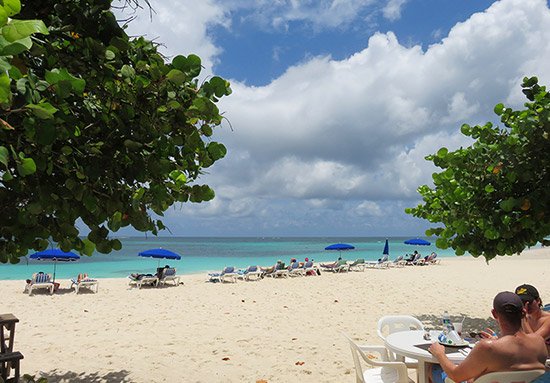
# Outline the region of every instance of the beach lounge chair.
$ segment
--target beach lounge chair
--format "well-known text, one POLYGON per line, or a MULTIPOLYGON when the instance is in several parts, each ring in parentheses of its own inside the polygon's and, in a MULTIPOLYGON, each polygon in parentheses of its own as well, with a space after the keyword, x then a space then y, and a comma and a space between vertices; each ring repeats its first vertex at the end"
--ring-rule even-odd
POLYGON ((261 278, 262 273, 257 265, 252 265, 247 268, 247 269, 238 271, 238 278, 242 279, 246 281, 250 281, 254 278, 257 280, 261 278))
POLYGON ((232 266, 227 266, 219 273, 210 273, 208 274, 210 278, 209 280, 212 282, 217 282, 215 281, 222 282, 229 281, 234 283, 237 282, 238 273, 236 272, 234 267, 232 266))
POLYGON ((305 271, 304 268, 300 267, 300 266, 299 262, 295 261, 297 262, 292 262, 288 269, 288 274, 291 276, 303 276, 305 275, 305 271))
POLYGON ((279 277, 288 277, 289 275, 289 270, 285 267, 285 263, 284 262, 280 262, 278 261, 275 266, 272 267, 268 269, 264 270, 264 276, 269 276, 274 278, 279 277))
POLYGON ((70 288, 76 287, 75 288, 75 292, 77 295, 80 289, 80 288, 84 287, 89 289, 93 291, 93 287, 95 286, 95 293, 99 292, 98 291, 98 280, 89 278, 87 274, 80 274, 75 278, 71 279, 71 284, 70 288))
POLYGON ((357 383, 414 383, 408 376, 406 364, 400 362, 391 361, 388 356, 386 348, 383 346, 357 345, 348 335, 343 334, 349 342, 354 363, 357 383), (364 370, 362 364, 372 367, 364 370), (375 354, 379 354, 377 359, 375 354))
MULTIPOLYGON (((476 379, 473 383, 529 383, 533 381, 544 374, 546 372, 543 370, 526 370, 524 371, 510 371, 494 372, 483 375, 476 379)), ((453 380, 447 377, 445 380, 445 383, 455 383, 453 380)))
MULTIPOLYGON (((424 327, 421 321, 414 317, 409 315, 392 315, 390 316, 384 316, 380 318, 377 324, 377 333, 380 339, 385 340, 387 335, 401 331, 420 330, 424 330, 424 327)), ((389 353, 390 360, 404 362, 408 368, 418 368, 418 361, 413 359, 405 358, 398 358, 394 353, 389 353)))
MULTIPOLYGON (((412 260, 410 260, 406 261, 405 265, 416 265, 418 264, 420 259, 421 259, 421 254, 419 253, 417 253, 412 260)), ((422 260, 423 262, 423 259, 422 260)))
POLYGON ((429 260, 429 264, 433 265, 436 264, 440 264, 441 259, 436 257, 439 256, 435 252, 431 254, 431 259, 429 260))
POLYGON ((31 281, 26 285, 25 290, 31 296, 34 289, 49 289, 52 295, 54 291, 54 284, 51 280, 51 274, 46 274, 42 272, 37 273, 33 274, 31 281))
POLYGON ((308 261, 303 264, 304 273, 306 276, 309 275, 314 275, 314 276, 318 275, 317 270, 314 266, 314 265, 313 261, 308 261))
POLYGON ((349 271, 349 266, 346 261, 341 259, 329 264, 320 264, 321 267, 326 271, 331 271, 336 273, 349 271))
POLYGON ((393 262, 389 262, 389 267, 404 267, 406 262, 406 261, 403 260, 403 255, 398 256, 393 262))
POLYGON ((140 289, 145 285, 153 286, 157 287, 159 282, 159 278, 156 276, 152 274, 132 274, 128 276, 130 280, 129 284, 137 286, 139 290, 140 289))
POLYGON ((158 282, 159 285, 164 285, 168 282, 173 282, 177 287, 178 283, 179 285, 180 277, 176 275, 176 269, 174 268, 164 268, 158 282))
POLYGON ((364 271, 366 264, 365 260, 363 258, 359 258, 349 264, 349 270, 360 271, 364 271))
POLYGON ((376 261, 367 262, 364 264, 368 267, 375 268, 388 268, 389 266, 388 256, 387 254, 383 256, 383 257, 376 261))

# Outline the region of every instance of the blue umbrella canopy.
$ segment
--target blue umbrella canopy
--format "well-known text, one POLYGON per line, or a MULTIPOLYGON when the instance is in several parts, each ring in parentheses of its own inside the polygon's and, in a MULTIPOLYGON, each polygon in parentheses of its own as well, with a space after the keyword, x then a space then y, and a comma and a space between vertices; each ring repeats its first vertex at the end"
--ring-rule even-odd
POLYGON ((31 254, 29 258, 33 259, 42 260, 65 261, 75 261, 81 258, 80 256, 72 252, 65 252, 60 249, 48 249, 43 251, 42 251, 31 254))
POLYGON ((28 257, 32 259, 43 260, 47 260, 54 261, 53 283, 55 282, 56 272, 56 265, 57 261, 67 262, 70 261, 75 261, 81 258, 80 256, 72 252, 65 252, 60 249, 48 249, 43 251, 41 251, 32 254, 28 257))
POLYGON ((178 254, 169 250, 158 248, 156 249, 152 249, 141 252, 137 255, 144 257, 149 257, 159 259, 181 260, 181 256, 178 254))
POLYGON ((410 239, 403 242, 406 244, 411 245, 418 245, 427 246, 432 244, 428 241, 418 238, 412 238, 414 239, 410 239))
POLYGON ((351 250, 356 248, 353 245, 341 243, 336 243, 338 244, 333 244, 326 247, 325 246, 325 250, 336 250, 340 251, 345 250, 351 250))
POLYGON ((383 255, 389 255, 389 248, 388 239, 386 239, 385 244, 383 251, 383 255))

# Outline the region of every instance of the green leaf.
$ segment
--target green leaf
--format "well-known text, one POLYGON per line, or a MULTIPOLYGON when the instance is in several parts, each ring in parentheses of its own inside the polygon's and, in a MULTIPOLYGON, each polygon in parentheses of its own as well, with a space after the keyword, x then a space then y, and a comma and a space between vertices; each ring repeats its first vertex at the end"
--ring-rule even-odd
POLYGON ((44 102, 45 103, 35 104, 28 104, 27 107, 28 108, 32 111, 34 115, 41 119, 49 119, 53 118, 55 113, 58 109, 52 106, 50 103, 44 102))
POLYGON ((437 153, 437 157, 441 158, 445 158, 446 154, 447 156, 448 150, 448 149, 444 147, 442 148, 440 148, 437 153))
POLYGON ((2 0, 3 6, 3 8, 8 16, 11 17, 21 12, 21 5, 20 0, 2 0))
POLYGON ((3 7, 0 7, 0 27, 5 25, 8 21, 9 17, 7 12, 6 11, 3 7))
POLYGON ((111 230, 115 232, 119 230, 121 226, 122 217, 122 213, 118 211, 113 214, 109 223, 109 227, 111 230))
POLYGON ((494 113, 498 115, 502 115, 502 114, 504 110, 504 106, 501 102, 494 107, 494 113))
POLYGON ((507 198, 507 199, 500 202, 499 205, 504 211, 509 212, 513 210, 516 205, 517 201, 515 198, 511 197, 507 198))
POLYGON ((494 187, 490 184, 486 185, 484 189, 486 193, 491 193, 495 191, 494 187))
POLYGON ((115 54, 112 50, 107 49, 105 52, 105 57, 107 60, 111 60, 115 59, 116 55, 115 54))
POLYGON ((82 94, 85 88, 86 82, 85 80, 76 77, 70 74, 66 68, 57 69, 57 68, 50 71, 46 71, 45 78, 47 82, 53 85, 59 84, 63 86, 68 83, 74 92, 75 91, 78 94, 82 94))
POLYGON ((28 37, 13 42, 9 42, 0 35, 0 55, 6 56, 9 55, 16 55, 28 50, 32 47, 32 40, 28 37))
POLYGON ((10 22, 2 27, 2 34, 7 41, 12 42, 26 38, 36 33, 40 33, 46 35, 50 33, 42 20, 11 20, 10 22))
POLYGON ((0 104, 8 104, 11 100, 11 92, 10 83, 11 81, 7 74, 3 73, 1 74, 0 75, 0 104))
POLYGON ((123 65, 120 72, 121 72, 122 76, 126 78, 133 79, 135 76, 135 72, 134 68, 128 65, 123 65))
POLYGON ((95 244, 88 239, 87 238, 83 238, 82 241, 84 245, 82 251, 85 255, 90 256, 92 255, 95 249, 95 244))
POLYGON ((3 146, 0 146, 0 163, 4 164, 5 167, 8 168, 9 154, 9 152, 7 148, 3 146))
POLYGON ((186 81, 186 77, 184 73, 181 71, 177 69, 172 69, 166 76, 167 79, 172 82, 176 85, 181 85, 186 81))
POLYGON ((208 144, 207 148, 208 152, 214 161, 216 161, 222 158, 226 155, 227 151, 226 147, 222 144, 216 142, 212 142, 208 144))
POLYGON ((20 159, 17 164, 17 168, 18 172, 21 176, 25 176, 33 174, 36 172, 36 165, 33 159, 31 158, 20 158, 20 159))

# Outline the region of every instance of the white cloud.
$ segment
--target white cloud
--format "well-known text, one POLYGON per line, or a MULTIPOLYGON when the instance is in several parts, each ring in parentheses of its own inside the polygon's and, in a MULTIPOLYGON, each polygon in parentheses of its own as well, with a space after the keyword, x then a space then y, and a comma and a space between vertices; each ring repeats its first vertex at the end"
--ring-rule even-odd
POLYGON ((388 0, 387 4, 386 5, 382 10, 383 16, 391 21, 395 21, 401 17, 401 13, 402 7, 406 4, 407 0, 388 0))
POLYGON ((447 38, 423 51, 419 46, 407 47, 400 44, 393 33, 376 34, 370 38, 367 48, 344 60, 334 60, 329 57, 316 57, 288 69, 286 73, 265 87, 251 87, 233 81, 234 93, 220 104, 232 124, 234 131, 224 130, 217 137, 229 147, 229 156, 214 167, 208 183, 224 185, 228 182, 239 186, 236 190, 249 198, 311 201, 310 207, 325 208, 326 200, 357 201, 407 200, 417 198, 416 187, 431 181, 431 173, 436 169, 423 158, 443 145, 454 149, 470 142, 458 132, 463 122, 474 124, 496 119, 492 111, 495 104, 519 92, 519 84, 527 69, 537 68, 539 77, 549 79, 550 68, 546 66, 550 49, 550 13, 544 1, 507 0, 495 3, 491 8, 454 27, 447 38))

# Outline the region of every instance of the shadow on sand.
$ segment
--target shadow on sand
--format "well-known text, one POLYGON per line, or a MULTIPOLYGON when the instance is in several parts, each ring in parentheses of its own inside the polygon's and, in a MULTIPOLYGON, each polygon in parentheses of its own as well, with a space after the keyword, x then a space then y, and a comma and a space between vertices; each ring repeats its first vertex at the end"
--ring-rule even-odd
POLYGON ((41 372, 40 377, 46 378, 49 383, 66 382, 66 383, 70 382, 105 383, 119 383, 117 382, 128 383, 133 382, 129 377, 129 371, 124 370, 111 372, 104 374, 96 373, 87 373, 83 372, 79 373, 70 371, 66 372, 59 372, 56 370, 45 372, 41 372))

